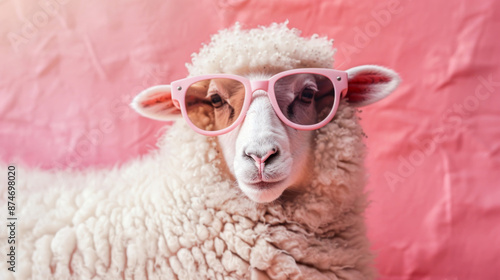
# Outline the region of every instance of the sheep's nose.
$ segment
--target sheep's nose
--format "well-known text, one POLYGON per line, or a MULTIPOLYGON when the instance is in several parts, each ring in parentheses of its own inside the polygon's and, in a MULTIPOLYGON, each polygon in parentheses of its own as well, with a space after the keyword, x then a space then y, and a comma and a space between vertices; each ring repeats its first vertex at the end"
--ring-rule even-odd
POLYGON ((252 158, 255 164, 259 170, 259 173, 262 173, 262 171, 266 162, 267 161, 268 161, 273 157, 275 157, 278 153, 278 148, 274 147, 265 151, 245 151, 245 155, 248 157, 252 158))

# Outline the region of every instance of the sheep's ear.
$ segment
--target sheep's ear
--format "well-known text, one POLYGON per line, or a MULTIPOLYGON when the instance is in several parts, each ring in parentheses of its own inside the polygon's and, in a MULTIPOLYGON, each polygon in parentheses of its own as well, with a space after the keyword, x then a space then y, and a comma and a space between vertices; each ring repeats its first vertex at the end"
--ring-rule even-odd
POLYGON ((157 120, 165 121, 178 120, 181 116, 181 112, 178 105, 176 101, 172 100, 171 94, 171 90, 170 86, 166 85, 161 85, 157 86, 151 87, 143 91, 135 97, 130 105, 136 111, 141 115, 149 118, 157 120))
POLYGON ((348 89, 346 97, 349 103, 357 107, 369 105, 382 99, 389 95, 393 91, 395 90, 400 82, 400 76, 392 70, 384 67, 373 65, 365 65, 352 68, 347 70, 348 76, 348 89))

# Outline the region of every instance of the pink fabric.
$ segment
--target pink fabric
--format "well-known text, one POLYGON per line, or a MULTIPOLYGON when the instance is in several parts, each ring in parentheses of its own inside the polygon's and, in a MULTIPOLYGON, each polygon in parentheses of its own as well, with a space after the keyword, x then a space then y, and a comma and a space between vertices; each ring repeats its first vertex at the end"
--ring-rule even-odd
POLYGON ((500 2, 493 0, 469 1, 425 1, 393 0, 375 1, 312 1, 246 0, 105 1, 77 0, 7 1, 0 1, 0 161, 47 168, 111 166, 141 155, 153 148, 159 130, 164 124, 139 117, 127 105, 133 96, 146 87, 185 77, 187 73, 184 64, 211 34, 238 21, 249 27, 290 20, 290 26, 302 29, 305 36, 316 33, 336 39, 337 54, 335 67, 342 70, 361 64, 381 64, 396 70, 404 78, 401 87, 390 97, 365 109, 362 114, 369 150, 367 164, 371 175, 368 188, 373 201, 366 216, 374 250, 378 252, 377 266, 383 279, 499 279, 500 253, 500 82, 498 33, 500 29, 500 2))

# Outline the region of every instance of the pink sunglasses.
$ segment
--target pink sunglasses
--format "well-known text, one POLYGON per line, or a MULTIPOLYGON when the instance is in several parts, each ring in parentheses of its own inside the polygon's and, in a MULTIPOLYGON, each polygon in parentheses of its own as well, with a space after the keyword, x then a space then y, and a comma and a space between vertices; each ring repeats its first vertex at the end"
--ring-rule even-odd
POLYGON ((198 133, 208 136, 216 136, 229 132, 242 123, 252 100, 252 93, 258 90, 266 91, 275 112, 281 121, 290 127, 300 130, 312 130, 320 128, 332 120, 338 107, 340 97, 345 95, 347 91, 347 72, 332 69, 314 68, 305 68, 286 71, 277 74, 266 80, 252 81, 242 76, 225 74, 202 75, 178 80, 171 83, 171 94, 174 105, 181 110, 183 116, 191 127, 198 133))

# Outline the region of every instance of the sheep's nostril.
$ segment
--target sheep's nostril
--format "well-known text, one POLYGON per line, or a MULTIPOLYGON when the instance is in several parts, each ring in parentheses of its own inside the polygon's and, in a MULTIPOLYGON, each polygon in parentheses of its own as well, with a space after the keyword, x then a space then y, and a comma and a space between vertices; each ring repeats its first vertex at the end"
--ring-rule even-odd
POLYGON ((273 148, 271 151, 273 152, 266 158, 268 159, 264 160, 268 163, 273 159, 277 157, 279 154, 279 150, 277 148, 273 148))

